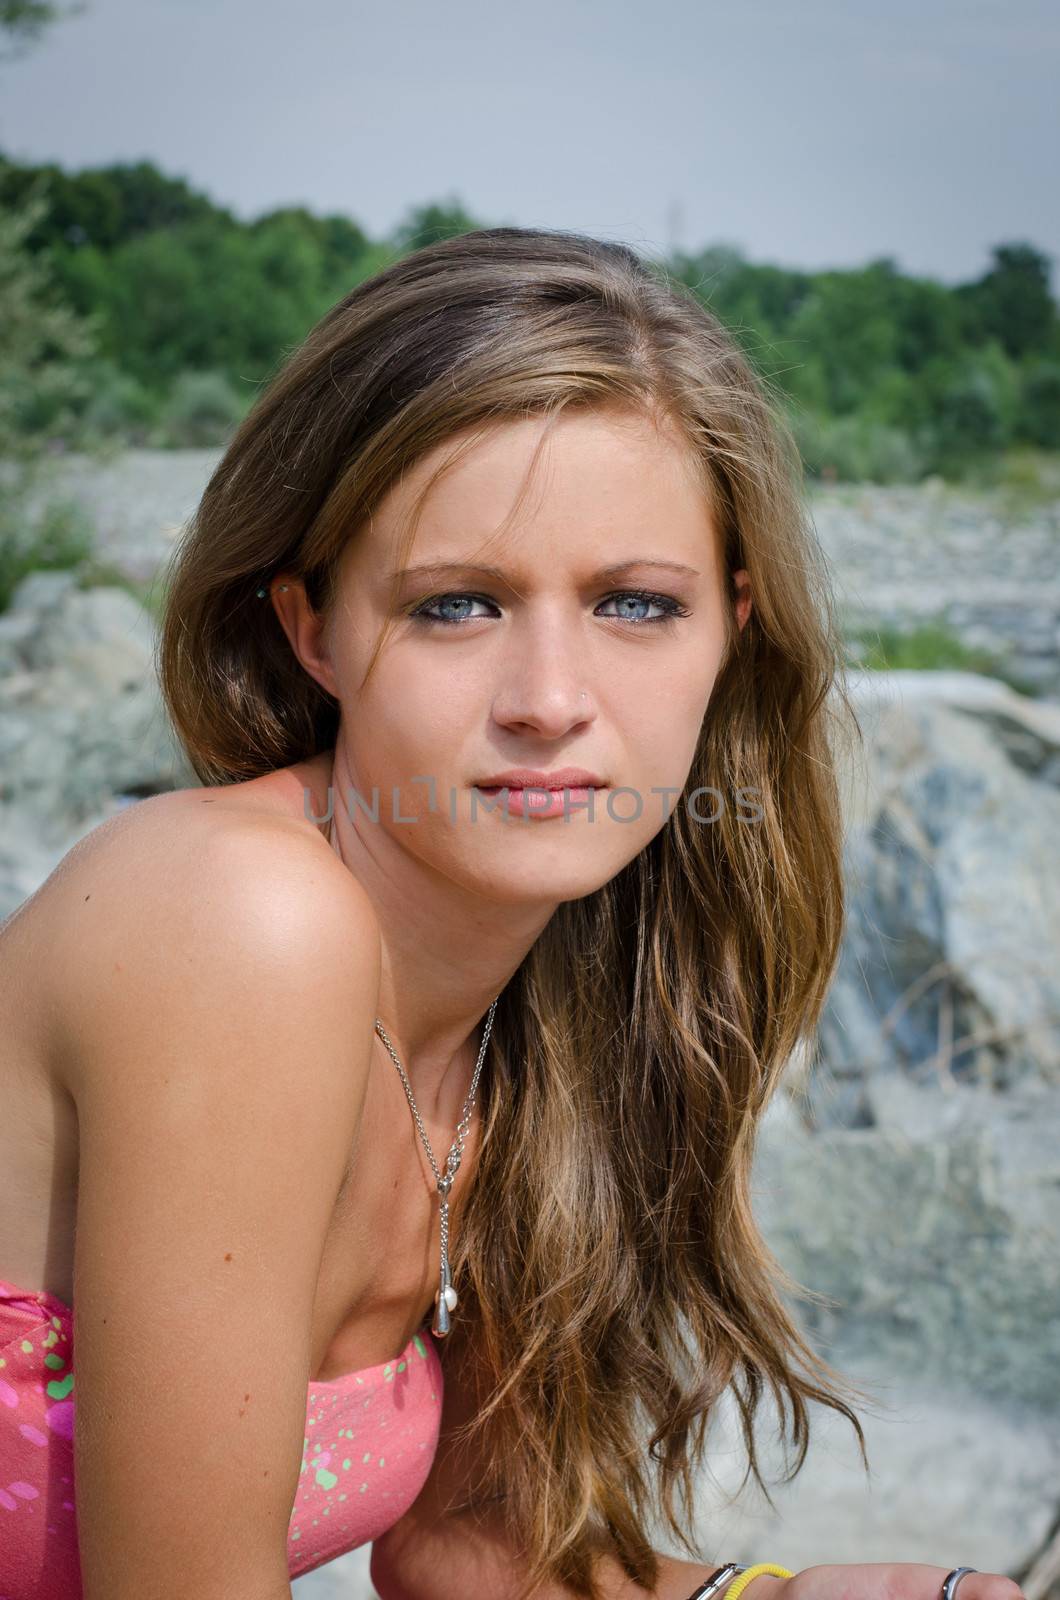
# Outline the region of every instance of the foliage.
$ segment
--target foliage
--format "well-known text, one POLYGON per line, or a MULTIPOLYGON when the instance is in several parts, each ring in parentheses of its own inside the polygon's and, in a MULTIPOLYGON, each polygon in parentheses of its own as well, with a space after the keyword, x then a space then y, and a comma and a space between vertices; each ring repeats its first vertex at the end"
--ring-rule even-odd
POLYGON ((203 447, 214 443, 235 427, 245 412, 248 397, 235 389, 223 373, 210 371, 188 371, 178 374, 170 390, 151 443, 174 448, 203 447))
POLYGON ((1060 450, 1060 356, 1046 357, 1034 356, 1026 362, 1022 372, 1018 429, 1021 437, 1043 449, 1060 450))
POLYGON ((21 204, 32 187, 46 195, 47 207, 26 241, 32 250, 57 250, 90 244, 107 253, 129 238, 186 222, 207 219, 218 225, 236 225, 233 215, 192 189, 184 180, 169 178, 147 161, 102 167, 70 174, 54 163, 24 167, 0 155, 0 209, 21 204))
POLYGON ((110 357, 97 355, 81 366, 90 392, 82 417, 85 430, 101 447, 107 441, 121 438, 125 444, 138 448, 150 444, 161 412, 163 401, 132 374, 125 371, 110 357))
POLYGON ((795 409, 790 416, 790 424, 807 472, 813 477, 858 482, 870 481, 884 484, 914 481, 923 476, 927 459, 925 451, 908 431, 875 418, 871 414, 860 412, 838 417, 795 409))
POLYGON ((881 258, 858 270, 811 273, 749 264, 733 246, 715 246, 695 256, 680 255, 670 267, 733 331, 750 358, 789 400, 792 424, 809 472, 815 476, 893 481, 936 473, 952 478, 989 476, 990 465, 1013 447, 1060 448, 1060 320, 1049 287, 1049 260, 1027 243, 996 246, 989 269, 976 282, 951 289, 930 280, 902 275, 893 259, 881 258))
MULTIPOLYGON (((388 238, 374 241, 350 218, 287 205, 244 222, 187 183, 143 162, 67 172, 54 165, 28 166, 0 156, 0 215, 24 208, 28 195, 44 196, 23 236, 24 251, 48 273, 57 299, 94 331, 94 354, 68 360, 64 381, 72 386, 65 425, 42 377, 17 408, 18 429, 72 435, 74 422, 94 438, 144 444, 221 443, 289 352, 324 313, 380 268, 408 251, 481 225, 455 197, 411 207, 388 238)), ((811 272, 748 262, 736 247, 724 243, 668 261, 664 269, 687 286, 726 324, 786 407, 811 478, 912 482, 928 474, 975 482, 995 482, 1009 455, 1060 450, 1060 321, 1050 288, 1048 259, 1027 242, 997 244, 980 278, 954 288, 901 272, 894 259, 881 256, 860 269, 811 272)))
POLYGON ((966 323, 979 340, 996 339, 1009 356, 1016 359, 1029 355, 1055 335, 1056 311, 1051 294, 1047 259, 1028 244, 1013 244, 995 247, 993 268, 975 283, 959 287, 955 294, 965 313, 966 323))
POLYGON ((991 464, 991 472, 983 474, 987 487, 998 491, 998 513, 1003 520, 1016 520, 1041 513, 1047 508, 1055 520, 1057 504, 1060 500, 1060 452, 1042 450, 1032 447, 1020 447, 1009 450, 991 464))
POLYGON ((0 459, 28 461, 42 454, 52 439, 68 436, 86 396, 84 377, 77 364, 93 353, 93 328, 57 296, 49 261, 26 251, 25 240, 44 210, 44 196, 31 192, 20 209, 0 210, 0 319, 4 328, 4 340, 0 348, 0 459))
POLYGON ((46 498, 34 521, 29 510, 32 497, 45 478, 54 447, 72 442, 90 444, 81 419, 89 393, 84 364, 94 356, 93 326, 57 297, 48 259, 31 254, 25 239, 41 216, 45 203, 42 194, 30 191, 20 208, 0 211, 0 322, 6 334, 0 348, 0 464, 4 470, 0 498, 0 611, 7 605, 14 587, 27 572, 38 569, 76 566, 90 550, 91 534, 83 512, 71 502, 46 498))
POLYGON ((391 252, 371 246, 359 229, 339 216, 316 218, 301 210, 275 211, 248 224, 190 207, 182 219, 146 229, 127 214, 114 244, 58 242, 47 251, 70 304, 84 313, 97 312, 101 318, 100 351, 149 393, 162 396, 183 371, 206 370, 221 373, 250 402, 255 390, 332 304, 391 258, 391 252))
POLYGON ((844 639, 849 661, 864 669, 878 671, 897 669, 926 670, 959 670, 979 673, 1003 680, 1021 692, 1027 692, 1026 686, 1007 671, 1003 662, 991 652, 965 644, 942 619, 937 618, 903 626, 855 626, 844 629, 844 639))
POLYGON ((42 570, 81 570, 92 558, 94 531, 90 516, 78 502, 69 498, 49 498, 35 520, 30 518, 25 494, 12 498, 5 494, 0 501, 0 613, 7 609, 16 586, 29 573, 42 570))

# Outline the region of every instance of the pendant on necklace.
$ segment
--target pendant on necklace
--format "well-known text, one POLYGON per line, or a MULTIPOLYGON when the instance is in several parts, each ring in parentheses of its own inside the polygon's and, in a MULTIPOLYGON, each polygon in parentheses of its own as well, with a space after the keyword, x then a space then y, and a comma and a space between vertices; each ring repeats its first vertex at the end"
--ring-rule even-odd
POLYGON ((442 1269, 439 1289, 435 1298, 435 1312, 431 1330, 437 1337, 445 1337, 450 1331, 451 1325, 450 1312, 454 1311, 458 1303, 457 1293, 450 1282, 449 1265, 446 1259, 442 1269))
POLYGON ((432 1324, 432 1333, 438 1337, 445 1337, 450 1331, 451 1324, 450 1313, 456 1309, 458 1302, 457 1291, 452 1287, 448 1253, 448 1194, 452 1183, 453 1171, 450 1163, 450 1169, 439 1183, 441 1236, 442 1245, 439 1288, 435 1297, 435 1312, 432 1324))

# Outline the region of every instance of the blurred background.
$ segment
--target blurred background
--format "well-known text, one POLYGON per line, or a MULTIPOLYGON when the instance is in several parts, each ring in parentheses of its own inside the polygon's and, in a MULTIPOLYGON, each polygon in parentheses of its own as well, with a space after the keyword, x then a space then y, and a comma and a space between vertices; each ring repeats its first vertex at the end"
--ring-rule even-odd
MULTIPOLYGON (((879 1415, 864 1415, 873 1478, 862 1476, 849 1428, 819 1410, 808 1461, 792 1485, 736 1495, 745 1462, 731 1412, 718 1415, 696 1519, 703 1560, 918 1561, 1009 1573, 1032 1600, 1060 1597, 1060 374, 1056 278, 1059 14, 1046 0, 894 0, 885 9, 854 0, 661 1, 649 10, 587 0, 516 7, 260 0, 0 0, 0 918, 33 892, 77 839, 120 806, 195 781, 166 725, 150 661, 165 562, 232 430, 279 363, 337 298, 388 262, 430 240, 497 223, 571 228, 632 243, 700 295, 780 393, 805 463, 807 501, 830 566, 865 746, 843 757, 850 926, 817 1049, 793 1062, 761 1133, 755 1199, 767 1242, 809 1296, 794 1305, 817 1350, 880 1398, 879 1415)), ((296 1581, 304 1600, 371 1596, 363 1550, 296 1581)), ((761 1444, 779 1479, 784 1460, 767 1426, 761 1444)))

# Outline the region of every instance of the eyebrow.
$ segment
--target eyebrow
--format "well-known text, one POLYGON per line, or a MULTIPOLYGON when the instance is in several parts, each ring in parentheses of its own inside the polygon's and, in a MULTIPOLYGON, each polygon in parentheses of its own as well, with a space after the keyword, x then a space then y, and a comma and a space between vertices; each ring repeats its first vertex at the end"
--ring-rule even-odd
MULTIPOLYGON (((396 582, 412 577, 425 576, 436 576, 446 573, 478 574, 507 584, 508 576, 504 570, 495 566, 456 562, 440 562, 423 564, 394 571, 387 575, 387 581, 396 582)), ((685 564, 660 559, 643 557, 630 559, 607 565, 591 575, 591 582, 615 578, 630 569, 648 566, 667 570, 679 575, 695 577, 701 575, 699 570, 685 564)))

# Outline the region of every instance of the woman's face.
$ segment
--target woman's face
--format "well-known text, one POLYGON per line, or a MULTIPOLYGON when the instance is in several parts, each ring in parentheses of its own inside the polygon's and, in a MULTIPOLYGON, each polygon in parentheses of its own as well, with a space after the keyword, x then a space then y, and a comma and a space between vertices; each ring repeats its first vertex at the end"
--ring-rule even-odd
MULTIPOLYGON (((416 464, 351 541, 341 563, 337 603, 320 634, 320 658, 309 668, 340 702, 343 765, 367 807, 379 791, 379 822, 355 803, 351 818, 372 855, 398 850, 461 887, 497 902, 562 902, 601 887, 644 848, 679 802, 723 653, 725 589, 711 514, 680 442, 635 413, 562 413, 516 515, 514 507, 545 424, 541 418, 505 421, 430 490, 393 608, 388 604, 406 514, 417 491, 452 445, 447 443, 416 464), (512 780, 507 801, 498 788, 509 769, 529 769, 570 786, 545 811, 512 780), (377 636, 387 621, 395 624, 366 683, 362 683, 377 636), (588 788, 561 773, 571 767, 592 776, 588 788)), ((340 783, 333 797, 336 808, 350 805, 340 783)), ((750 603, 746 597, 736 611, 741 627, 750 603)))

